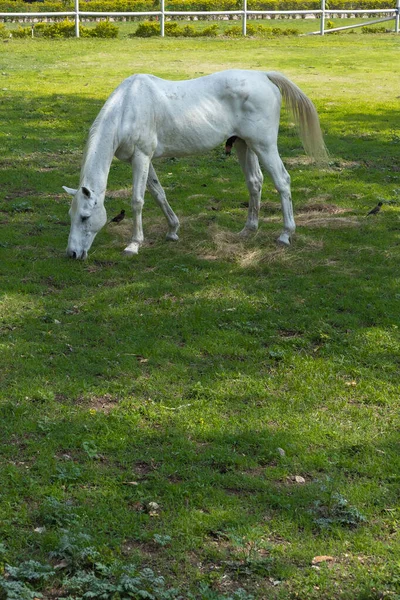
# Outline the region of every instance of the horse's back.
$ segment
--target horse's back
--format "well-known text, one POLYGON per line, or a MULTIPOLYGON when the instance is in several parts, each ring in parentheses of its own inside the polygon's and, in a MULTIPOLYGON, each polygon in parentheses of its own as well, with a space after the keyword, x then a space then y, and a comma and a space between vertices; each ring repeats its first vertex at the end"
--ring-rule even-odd
POLYGON ((204 95, 227 99, 234 98, 248 98, 260 95, 264 97, 271 94, 276 96, 277 88, 271 83, 266 72, 235 69, 231 69, 192 79, 180 80, 168 80, 149 74, 135 74, 124 80, 121 85, 132 95, 137 99, 139 93, 154 99, 162 99, 169 101, 192 98, 198 100, 204 95))
POLYGON ((270 128, 268 113, 274 113, 273 123, 279 115, 280 96, 276 87, 269 80, 265 72, 233 69, 193 79, 173 81, 162 79, 153 75, 139 74, 127 78, 119 87, 125 98, 121 119, 124 132, 123 138, 130 138, 129 147, 139 143, 146 145, 146 150, 157 156, 177 156, 203 152, 216 146, 232 135, 245 136, 250 122, 258 122, 257 128, 261 125, 261 120, 266 120, 265 127, 270 128))

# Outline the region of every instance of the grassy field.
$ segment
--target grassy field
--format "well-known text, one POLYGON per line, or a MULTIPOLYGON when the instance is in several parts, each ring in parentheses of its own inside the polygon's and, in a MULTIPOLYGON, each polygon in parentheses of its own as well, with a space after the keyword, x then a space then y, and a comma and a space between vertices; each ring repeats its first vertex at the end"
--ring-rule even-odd
MULTIPOLYGON (((178 597, 204 599, 400 599, 399 499, 400 233, 399 37, 391 34, 316 38, 212 40, 11 40, 0 44, 1 110, 0 265, 1 282, 0 501, 0 599, 43 598, 152 598, 159 600, 178 597), (290 172, 298 232, 290 250, 275 246, 282 219, 278 199, 269 179, 264 186, 260 232, 245 243, 236 238, 246 219, 247 192, 234 154, 226 158, 222 147, 201 158, 159 160, 156 169, 182 225, 178 244, 164 243, 165 223, 150 197, 144 208, 145 247, 131 260, 121 254, 130 234, 131 220, 109 225, 99 234, 85 263, 64 258, 69 228, 69 201, 60 186, 77 187, 81 155, 88 129, 107 96, 123 78, 137 71, 181 79, 233 67, 283 71, 316 102, 331 157, 330 168, 318 169, 306 160, 289 117, 282 115, 280 151, 290 172), (377 217, 365 215, 380 199, 385 203, 377 217)), ((129 213, 131 172, 117 161, 111 167, 106 205, 110 217, 124 208, 129 213)))

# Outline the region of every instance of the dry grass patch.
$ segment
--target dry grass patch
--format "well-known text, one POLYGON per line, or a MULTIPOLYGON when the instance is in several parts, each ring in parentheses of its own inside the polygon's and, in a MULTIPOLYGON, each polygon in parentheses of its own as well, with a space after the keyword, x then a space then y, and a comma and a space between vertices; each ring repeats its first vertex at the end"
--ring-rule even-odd
POLYGON ((205 194, 195 194, 188 196, 189 201, 190 200, 192 199, 205 198, 209 198, 209 196, 205 194))
POLYGON ((263 252, 262 249, 248 248, 247 241, 239 237, 237 233, 230 232, 225 230, 221 230, 217 225, 211 225, 208 231, 212 247, 205 248, 203 241, 197 248, 199 258, 210 261, 221 260, 236 262, 243 266, 253 266, 261 260, 263 252))
POLYGON ((106 197, 109 199, 130 199, 132 195, 132 187, 128 187, 130 188, 123 188, 116 190, 108 191, 106 197))
POLYGON ((197 254, 200 259, 210 261, 220 260, 234 262, 244 268, 256 267, 261 264, 283 263, 281 264, 304 262, 304 253, 319 251, 323 248, 323 241, 318 239, 311 239, 303 235, 296 235, 293 244, 293 249, 277 244, 278 230, 272 233, 260 231, 250 238, 242 238, 235 233, 220 229, 216 224, 209 227, 209 236, 211 237, 212 247, 208 244, 206 249, 204 241, 197 246, 197 254))
POLYGON ((359 227, 361 224, 357 216, 347 217, 339 217, 323 216, 310 213, 311 214, 305 215, 299 214, 296 220, 298 225, 307 227, 308 228, 329 228, 333 229, 344 228, 359 227))
POLYGON ((296 167, 306 166, 310 165, 314 165, 315 163, 314 159, 306 155, 299 155, 301 156, 290 157, 286 157, 282 158, 282 160, 286 166, 291 168, 296 167))

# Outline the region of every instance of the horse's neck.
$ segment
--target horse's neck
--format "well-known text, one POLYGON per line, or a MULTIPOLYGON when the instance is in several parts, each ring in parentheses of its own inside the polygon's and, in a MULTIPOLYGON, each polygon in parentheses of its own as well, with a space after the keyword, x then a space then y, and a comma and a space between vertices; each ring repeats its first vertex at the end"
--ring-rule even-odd
POLYGON ((100 195, 105 193, 110 166, 116 149, 116 125, 114 119, 109 115, 104 115, 104 117, 95 122, 90 132, 81 171, 81 185, 87 187, 100 195))

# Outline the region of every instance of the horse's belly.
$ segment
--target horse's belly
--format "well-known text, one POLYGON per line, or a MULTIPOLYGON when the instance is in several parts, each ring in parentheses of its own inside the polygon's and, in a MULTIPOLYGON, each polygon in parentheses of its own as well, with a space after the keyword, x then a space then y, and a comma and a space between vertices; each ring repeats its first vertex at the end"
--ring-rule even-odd
POLYGON ((216 140, 208 140, 208 144, 188 143, 172 143, 170 144, 162 142, 158 144, 154 153, 154 157, 158 158, 161 157, 181 157, 204 153, 214 148, 223 142, 224 138, 219 138, 216 140))
POLYGON ((184 156, 203 153, 208 151, 223 143, 226 137, 235 134, 231 130, 231 126, 225 123, 221 120, 216 127, 209 123, 204 124, 200 127, 189 124, 182 128, 182 123, 171 129, 158 132, 157 137, 157 144, 154 155, 156 157, 173 157, 184 156))

